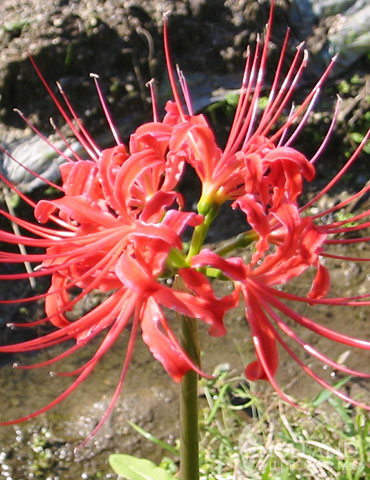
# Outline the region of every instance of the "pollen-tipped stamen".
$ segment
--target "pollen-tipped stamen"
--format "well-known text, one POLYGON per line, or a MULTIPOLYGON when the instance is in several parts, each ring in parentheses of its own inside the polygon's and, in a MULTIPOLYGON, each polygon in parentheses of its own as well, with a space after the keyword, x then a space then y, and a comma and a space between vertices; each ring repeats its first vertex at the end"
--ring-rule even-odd
POLYGON ((121 145, 122 143, 118 131, 113 122, 113 121, 112 117, 108 108, 102 91, 98 81, 99 77, 98 75, 91 73, 90 75, 93 79, 97 90, 100 102, 105 116, 113 136, 115 140, 117 145, 121 145))

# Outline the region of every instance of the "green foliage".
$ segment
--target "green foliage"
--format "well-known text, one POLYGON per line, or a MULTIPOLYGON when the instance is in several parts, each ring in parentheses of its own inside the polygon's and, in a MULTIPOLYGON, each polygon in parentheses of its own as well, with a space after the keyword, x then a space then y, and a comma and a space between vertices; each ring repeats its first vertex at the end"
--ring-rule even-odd
MULTIPOLYGON (((312 407, 317 407, 328 400, 333 396, 333 392, 329 391, 331 390, 324 389, 316 396, 312 402, 312 407)), ((334 388, 339 389, 347 383, 351 378, 351 376, 347 376, 342 379, 334 385, 334 388)))
POLYGON ((43 191, 43 195, 49 198, 57 198, 60 194, 60 192, 55 188, 51 186, 49 186, 43 191))
POLYGON ((164 442, 156 437, 150 433, 141 428, 141 427, 133 422, 129 422, 130 426, 146 439, 163 449, 166 450, 175 455, 179 455, 179 448, 174 447, 164 442))
POLYGON ((50 448, 50 444, 49 440, 50 434, 46 429, 47 428, 42 428, 39 433, 35 433, 32 437, 30 444, 33 454, 33 461, 31 465, 30 464, 30 469, 34 478, 45 478, 45 473, 53 469, 55 463, 55 459, 50 448))
POLYGON ((268 101, 268 97, 266 96, 262 96, 258 98, 258 105, 261 110, 263 110, 267 107, 268 101))
POLYGON ((118 454, 112 454, 109 458, 109 463, 115 472, 127 480, 173 480, 174 478, 171 474, 162 468, 157 466, 151 461, 144 459, 140 459, 130 455, 118 454))
POLYGON ((239 93, 230 92, 225 95, 223 99, 213 103, 205 109, 205 113, 210 116, 211 120, 215 127, 219 126, 220 120, 222 117, 222 122, 225 122, 227 118, 227 120, 231 120, 235 112, 236 107, 239 99, 239 93))
MULTIPOLYGON (((301 405, 302 410, 293 409, 282 402, 275 392, 254 392, 254 383, 250 384, 243 378, 232 373, 226 364, 216 368, 214 379, 202 379, 200 383, 201 406, 200 413, 200 480, 288 480, 299 479, 312 480, 316 479, 363 480, 370 478, 370 413, 359 409, 354 409, 326 390, 318 394, 311 404, 301 405)), ((165 457, 161 463, 162 469, 168 472, 171 478, 179 478, 176 474, 178 456, 175 449, 173 458, 165 457)), ((345 377, 337 382, 336 389, 347 385, 351 378, 345 377)), ((124 477, 130 480, 141 480, 146 477, 124 477)), ((157 480, 157 477, 148 476, 146 480, 157 480)), ((145 437, 153 441, 150 434, 145 433, 145 437)))
POLYGON ((230 478, 236 464, 240 459, 240 452, 238 446, 238 439, 245 425, 245 416, 242 412, 249 408, 257 418, 260 405, 259 398, 252 393, 249 384, 239 376, 231 376, 228 364, 218 366, 214 373, 215 379, 202 379, 201 384, 201 390, 206 400, 206 404, 200 412, 200 430, 201 434, 200 447, 200 480, 216 480, 230 478))
POLYGON ((10 34, 14 37, 18 36, 20 35, 23 28, 28 26, 32 23, 31 22, 27 20, 19 20, 21 21, 8 22, 4 22, 3 27, 4 31, 10 34))
POLYGON ((12 208, 15 209, 20 205, 20 197, 17 193, 13 192, 11 192, 10 194, 9 192, 8 199, 9 203, 12 208))
POLYGON ((342 95, 346 95, 351 94, 352 88, 355 86, 360 85, 362 84, 362 80, 359 74, 355 73, 349 80, 341 80, 339 84, 338 85, 338 92, 342 95))
MULTIPOLYGON (((354 143, 359 144, 361 143, 364 138, 365 134, 361 132, 356 132, 358 131, 354 132, 350 132, 349 135, 350 138, 354 143)), ((370 154, 370 143, 367 143, 363 148, 363 152, 370 154)), ((370 121, 370 118, 367 119, 370 121)))
POLYGON ((71 65, 73 54, 73 43, 69 43, 66 51, 64 63, 65 68, 68 69, 71 65))

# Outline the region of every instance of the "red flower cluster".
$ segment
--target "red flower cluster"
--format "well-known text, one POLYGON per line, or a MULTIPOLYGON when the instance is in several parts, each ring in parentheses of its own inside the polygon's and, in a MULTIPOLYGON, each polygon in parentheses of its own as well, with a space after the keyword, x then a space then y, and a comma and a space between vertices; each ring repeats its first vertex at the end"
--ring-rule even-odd
MULTIPOLYGON (((177 271, 189 291, 179 291, 157 280, 166 273, 166 263, 171 249, 182 250, 181 234, 185 227, 194 227, 202 223, 204 217, 194 212, 181 211, 183 200, 180 194, 174 191, 184 166, 184 155, 172 154, 169 145, 179 116, 169 112, 161 122, 149 123, 139 127, 130 140, 130 154, 123 144, 92 154, 91 160, 71 159, 60 167, 63 196, 56 200, 41 200, 34 208, 35 216, 39 223, 54 222, 59 228, 42 227, 12 216, 4 211, 4 215, 39 238, 21 236, 1 231, 0 241, 47 249, 44 254, 21 254, 0 252, 2 262, 35 262, 40 263, 33 273, 2 275, 3 279, 12 280, 28 277, 51 276, 51 286, 45 294, 20 300, 32 301, 45 297, 46 318, 28 325, 50 321, 58 330, 35 340, 0 348, 1 352, 23 352, 43 348, 74 338, 77 344, 62 355, 34 366, 49 365, 80 348, 107 328, 108 333, 93 357, 75 373, 77 378, 69 389, 45 408, 20 420, 31 418, 59 402, 83 381, 133 317, 131 338, 117 393, 120 389, 130 360, 137 331, 140 324, 143 340, 176 382, 190 369, 200 370, 182 350, 170 328, 162 311, 162 306, 186 316, 200 319, 210 326, 209 334, 224 335, 223 317, 226 311, 238 304, 238 290, 221 299, 216 298, 208 279, 195 269, 181 268, 177 271), (97 307, 74 322, 70 322, 65 315, 83 297, 95 289, 114 292, 97 307), (80 287, 81 293, 72 299, 69 294, 71 287, 80 287)), ((97 149, 86 135, 83 142, 89 142, 92 153, 97 149)), ((175 113, 174 104, 170 108, 175 113)))
POLYGON ((3 215, 30 232, 29 236, 0 231, 0 242, 43 248, 46 253, 24 254, 0 252, 0 261, 10 263, 31 262, 39 265, 30 273, 1 275, 2 279, 11 280, 30 277, 51 276, 51 285, 46 293, 16 301, 27 302, 45 298, 46 317, 29 325, 51 322, 57 329, 40 338, 22 343, 0 347, 0 352, 24 352, 48 347, 74 338, 76 343, 62 354, 37 366, 49 365, 81 348, 104 330, 106 334, 95 354, 84 366, 69 374, 78 376, 69 388, 43 409, 16 420, 2 423, 10 424, 26 420, 47 410, 62 400, 87 377, 132 319, 130 338, 120 380, 103 422, 113 406, 119 392, 129 364, 138 329, 153 355, 177 382, 190 368, 202 373, 183 351, 167 321, 163 308, 203 321, 209 326, 209 334, 219 336, 226 334, 223 322, 225 312, 235 307, 243 297, 257 357, 246 368, 246 375, 250 380, 267 379, 285 400, 292 402, 280 389, 274 378, 278 365, 277 343, 281 345, 304 370, 318 382, 345 400, 369 408, 339 392, 319 377, 298 357, 281 336, 281 331, 318 359, 345 373, 365 377, 370 374, 354 371, 326 357, 299 337, 285 319, 290 319, 320 335, 350 346, 370 350, 370 343, 346 336, 322 326, 294 311, 284 300, 337 306, 346 305, 370 305, 366 295, 349 298, 326 298, 330 285, 330 274, 320 259, 332 255, 325 250, 330 243, 368 242, 370 237, 353 238, 353 233, 369 227, 369 210, 344 221, 320 224, 320 219, 344 207, 370 190, 369 184, 356 194, 332 208, 315 215, 308 214, 308 209, 337 182, 355 160, 368 138, 370 133, 335 177, 314 199, 304 206, 298 204, 304 180, 310 182, 315 176, 314 162, 324 147, 333 125, 317 154, 310 160, 290 146, 306 121, 323 82, 330 72, 333 62, 302 104, 291 111, 285 123, 272 134, 272 129, 289 103, 295 87, 306 65, 306 56, 299 48, 285 79, 280 78, 288 37, 286 37, 267 104, 262 113, 258 113, 258 102, 264 80, 273 12, 273 7, 264 46, 258 40, 253 57, 248 52, 239 101, 227 144, 223 151, 218 147, 211 129, 203 115, 194 115, 184 79, 180 81, 187 111, 183 106, 172 70, 165 24, 164 37, 168 71, 175 102, 168 102, 163 120, 159 121, 154 97, 154 121, 140 126, 131 137, 128 149, 123 145, 112 123, 98 85, 98 92, 117 145, 101 152, 78 119, 63 92, 68 111, 61 106, 35 65, 36 70, 66 121, 91 158, 84 160, 75 154, 61 166, 62 196, 55 200, 43 200, 35 204, 2 177, 7 184, 34 208, 37 225, 2 211, 3 215), (247 231, 241 238, 244 245, 252 244, 254 249, 250 259, 228 256, 231 250, 215 252, 203 247, 207 232, 220 207, 227 199, 245 214, 247 231), (194 168, 203 186, 197 213, 183 210, 184 202, 176 187, 187 163, 194 168), (110 294, 102 303, 72 323, 66 315, 81 298, 96 289, 110 294), (287 293, 281 287, 310 268, 316 271, 312 285, 305 298, 287 293), (217 299, 207 274, 221 274, 234 284, 233 293, 217 299), (193 228, 193 236, 188 251, 180 237, 187 227, 193 228), (183 279, 186 289, 170 288, 168 280, 177 274, 183 279), (68 292, 77 286, 81 292, 74 297, 68 292), (55 228, 39 225, 46 222, 55 223, 55 228), (342 236, 346 233, 352 234, 348 240, 342 236), (356 226, 345 226, 350 222, 356 222, 356 226))

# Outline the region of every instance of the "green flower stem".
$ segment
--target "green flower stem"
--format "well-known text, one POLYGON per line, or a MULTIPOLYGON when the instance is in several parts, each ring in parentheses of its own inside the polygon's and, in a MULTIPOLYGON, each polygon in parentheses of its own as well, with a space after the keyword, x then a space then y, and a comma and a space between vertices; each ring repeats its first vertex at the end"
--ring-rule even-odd
POLYGON ((172 247, 168 255, 166 262, 167 267, 174 270, 180 268, 188 267, 185 254, 183 252, 176 248, 172 247))
MULTIPOLYGON (((182 377, 180 389, 180 480, 199 480, 199 438, 198 415, 198 379, 196 371, 191 370, 182 377)), ((204 243, 207 233, 212 222, 219 212, 219 205, 214 204, 209 206, 204 214, 204 220, 202 224, 197 226, 194 230, 187 257, 184 259, 182 252, 172 251, 171 262, 177 266, 181 266, 185 262, 189 266, 192 257, 199 253, 204 243)), ((179 315, 180 331, 180 343, 184 351, 194 363, 200 366, 200 355, 197 320, 179 315)), ((237 248, 246 246, 259 238, 253 230, 239 236, 219 250, 220 255, 225 254, 237 248)), ((177 276, 174 283, 174 288, 185 291, 187 290, 181 278, 177 276)), ((211 273, 215 276, 223 275, 214 268, 211 273)))
POLYGON ((221 256, 224 256, 233 251, 239 248, 244 248, 248 246, 259 239, 258 234, 253 230, 249 230, 251 231, 241 233, 234 238, 227 242, 213 252, 221 256))
POLYGON ((204 220, 202 224, 195 227, 192 238, 189 250, 187 257, 187 262, 190 263, 191 258, 199 253, 203 245, 210 226, 212 222, 216 217, 219 211, 219 204, 214 204, 209 207, 207 214, 204 215, 204 220))
MULTIPOLYGON (((180 476, 181 480, 199 480, 199 443, 198 420, 198 382, 197 373, 191 370, 181 379, 180 408, 180 476)), ((183 349, 193 361, 195 363, 199 364, 199 345, 197 323, 195 319, 182 316, 180 318, 180 343, 183 349)))
MULTIPOLYGON (((199 446, 198 411, 198 382, 197 373, 191 370, 183 376, 180 386, 180 474, 181 480, 199 480, 199 446)), ((188 356, 196 365, 200 366, 200 353, 198 333, 198 325, 196 320, 182 315, 178 315, 179 325, 179 340, 181 346, 188 356)), ((188 291, 181 277, 177 276, 174 282, 174 288, 183 291, 188 291)))

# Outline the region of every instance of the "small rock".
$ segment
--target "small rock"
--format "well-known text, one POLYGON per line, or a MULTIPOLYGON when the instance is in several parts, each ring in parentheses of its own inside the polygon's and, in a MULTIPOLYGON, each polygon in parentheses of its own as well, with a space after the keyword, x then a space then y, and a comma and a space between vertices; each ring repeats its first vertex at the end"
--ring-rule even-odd
MULTIPOLYGON (((0 172, 23 192, 28 193, 35 189, 46 185, 42 178, 55 182, 60 178, 59 165, 67 161, 58 152, 51 147, 40 137, 36 135, 32 135, 5 146, 6 150, 12 157, 0 152, 0 172), (34 173, 43 177, 39 179, 34 173)), ((52 142, 57 149, 69 156, 72 154, 66 146, 62 140, 52 142)), ((73 151, 82 154, 83 149, 77 141, 73 141, 71 145, 73 151)))

